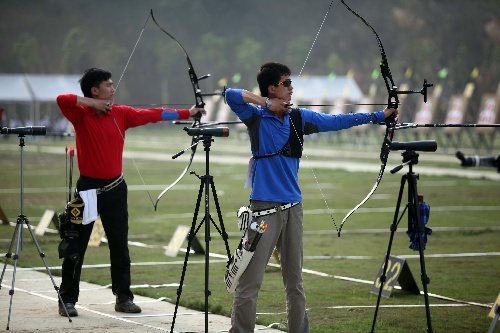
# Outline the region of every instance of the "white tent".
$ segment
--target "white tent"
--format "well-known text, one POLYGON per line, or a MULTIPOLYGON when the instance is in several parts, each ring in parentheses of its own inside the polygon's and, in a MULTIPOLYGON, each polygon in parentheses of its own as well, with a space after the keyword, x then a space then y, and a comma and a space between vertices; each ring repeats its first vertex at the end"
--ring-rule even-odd
POLYGON ((0 103, 9 102, 18 102, 31 103, 33 98, 26 80, 26 77, 21 75, 15 74, 0 74, 0 103))
POLYGON ((332 78, 325 76, 309 76, 305 75, 301 77, 295 76, 290 77, 293 82, 294 92, 294 99, 307 102, 324 101, 333 101, 341 98, 347 101, 356 102, 360 101, 363 97, 363 93, 354 79, 344 76, 339 76, 332 78))
POLYGON ((0 74, 0 107, 4 109, 4 117, 8 119, 8 126, 47 125, 47 122, 52 124, 61 120, 61 114, 57 112, 55 100, 58 95, 68 93, 72 93, 82 95, 78 81, 81 75, 47 74, 0 74))

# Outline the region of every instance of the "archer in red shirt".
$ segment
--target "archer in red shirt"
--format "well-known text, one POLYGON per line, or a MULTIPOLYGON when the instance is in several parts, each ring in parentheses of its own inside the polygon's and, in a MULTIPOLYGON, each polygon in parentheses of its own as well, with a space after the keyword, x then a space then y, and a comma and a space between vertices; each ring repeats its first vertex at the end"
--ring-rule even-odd
MULTIPOLYGON (((70 94, 57 96, 57 103, 63 114, 72 124, 75 130, 79 171, 83 175, 94 178, 107 179, 117 177, 122 174, 122 156, 126 129, 164 120, 174 120, 187 119, 199 112, 204 112, 203 109, 193 107, 189 109, 171 109, 161 108, 139 109, 123 105, 114 105, 113 100, 115 91, 111 78, 102 81, 97 85, 86 87, 85 75, 80 81, 85 97, 70 94)), ((86 71, 86 75, 96 75, 100 72, 94 69, 86 71)))
MULTIPOLYGON (((200 112, 204 114, 205 110, 194 106, 190 109, 176 109, 160 108, 140 109, 122 105, 113 104, 115 90, 110 71, 97 68, 90 68, 85 71, 79 82, 83 93, 83 97, 71 94, 57 96, 57 103, 63 114, 72 124, 75 129, 78 164, 80 175, 76 185, 77 192, 82 192, 82 198, 85 203, 84 210, 91 209, 96 210, 100 217, 106 234, 110 251, 112 290, 116 297, 115 312, 140 313, 142 309, 133 302, 133 295, 130 289, 131 282, 130 273, 130 258, 128 248, 128 219, 127 186, 122 174, 122 158, 126 129, 151 123, 181 119, 186 119, 200 112), (94 206, 90 207, 90 200, 94 206)), ((63 303, 59 303, 59 315, 66 316, 65 308, 70 316, 78 316, 75 304, 78 300, 81 271, 84 257, 93 226, 93 221, 87 224, 83 223, 76 226, 78 233, 74 246, 67 246, 62 266, 62 282, 60 288, 60 295, 63 303)))

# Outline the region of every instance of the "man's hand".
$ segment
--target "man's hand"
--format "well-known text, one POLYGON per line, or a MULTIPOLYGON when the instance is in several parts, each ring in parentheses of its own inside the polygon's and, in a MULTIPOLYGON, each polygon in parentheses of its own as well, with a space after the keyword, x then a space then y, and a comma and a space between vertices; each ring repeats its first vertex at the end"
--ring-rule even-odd
POLYGON ((206 110, 203 108, 197 108, 196 105, 193 105, 190 110, 190 113, 191 117, 195 116, 196 114, 200 112, 204 117, 206 114, 206 110))
POLYGON ((96 114, 100 115, 108 113, 112 110, 113 101, 112 100, 108 100, 89 98, 87 97, 77 96, 77 101, 76 105, 79 106, 87 106, 92 108, 96 114))
POLYGON ((395 119, 395 121, 397 121, 398 115, 398 109, 389 108, 385 108, 384 110, 384 114, 385 118, 387 118, 392 115, 394 115, 395 119))
POLYGON ((271 104, 271 106, 267 109, 274 113, 282 113, 282 114, 290 112, 290 110, 293 104, 283 99, 277 98, 272 98, 271 100, 270 98, 271 104))
POLYGON ((112 105, 113 105, 112 101, 107 100, 93 99, 95 103, 94 104, 93 108, 97 115, 98 114, 99 115, 106 114, 112 111, 112 105))

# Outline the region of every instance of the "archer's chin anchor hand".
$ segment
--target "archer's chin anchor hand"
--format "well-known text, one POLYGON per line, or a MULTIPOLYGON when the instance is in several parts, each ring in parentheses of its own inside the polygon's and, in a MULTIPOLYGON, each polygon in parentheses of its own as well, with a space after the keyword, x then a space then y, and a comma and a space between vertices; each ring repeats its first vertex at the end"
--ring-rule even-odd
POLYGON ((280 111, 284 114, 288 114, 291 111, 293 104, 292 102, 283 102, 283 109, 280 111))

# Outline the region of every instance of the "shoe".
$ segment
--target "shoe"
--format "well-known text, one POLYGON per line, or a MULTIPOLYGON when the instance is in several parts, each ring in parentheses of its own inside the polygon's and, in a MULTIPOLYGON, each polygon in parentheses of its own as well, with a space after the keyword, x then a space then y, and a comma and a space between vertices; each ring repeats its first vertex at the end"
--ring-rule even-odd
POLYGON ((78 316, 78 313, 73 303, 64 303, 64 306, 63 305, 62 303, 59 303, 58 306, 58 311, 60 315, 66 317, 66 312, 64 308, 65 307, 69 316, 71 317, 75 317, 78 316))
POLYGON ((142 311, 140 307, 135 304, 132 300, 128 299, 129 300, 121 301, 117 300, 115 306, 115 310, 116 312, 135 313, 139 313, 142 311))

